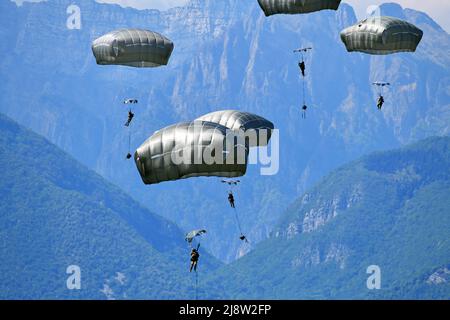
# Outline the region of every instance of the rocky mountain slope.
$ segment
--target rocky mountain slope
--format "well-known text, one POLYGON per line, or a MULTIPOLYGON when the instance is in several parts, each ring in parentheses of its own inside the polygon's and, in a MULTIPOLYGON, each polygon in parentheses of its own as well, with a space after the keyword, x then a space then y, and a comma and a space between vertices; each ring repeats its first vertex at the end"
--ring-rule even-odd
POLYGON ((211 288, 218 287, 225 297, 244 299, 450 299, 449 269, 450 263, 450 241, 448 235, 450 228, 450 137, 440 138, 430 138, 400 149, 372 154, 333 171, 302 196, 286 211, 271 237, 257 246, 255 250, 233 264, 214 274, 206 286, 211 288), (380 290, 369 290, 367 286, 368 268, 375 266, 380 270, 380 290))

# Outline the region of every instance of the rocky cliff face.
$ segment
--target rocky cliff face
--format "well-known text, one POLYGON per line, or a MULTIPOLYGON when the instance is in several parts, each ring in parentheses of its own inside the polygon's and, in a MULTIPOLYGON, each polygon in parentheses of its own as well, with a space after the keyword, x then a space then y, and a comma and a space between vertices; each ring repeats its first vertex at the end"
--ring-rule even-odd
MULTIPOLYGON (((193 119, 204 113, 219 109, 234 108, 257 113, 272 120, 280 131, 280 172, 275 176, 260 176, 258 166, 251 166, 236 195, 244 230, 254 243, 267 237, 280 214, 295 196, 300 194, 333 168, 365 153, 403 144, 431 135, 449 134, 450 117, 450 36, 423 13, 403 9, 396 5, 383 5, 384 13, 412 21, 426 32, 417 53, 378 57, 347 53, 339 38, 339 30, 356 21, 353 9, 344 3, 337 12, 325 11, 308 15, 265 17, 255 1, 190 1, 188 5, 163 12, 152 10, 139 11, 87 0, 72 1, 55 0, 19 7, 8 1, 0 3, 0 16, 6 27, 1 30, 0 52, 4 58, 0 64, 0 111, 44 136, 108 179, 119 185, 152 210, 175 221, 185 229, 203 227, 209 230, 208 243, 211 251, 223 260, 231 260, 251 249, 241 247, 233 217, 227 206, 225 189, 214 178, 182 181, 147 187, 142 184, 133 164, 124 159, 127 149, 127 133, 122 126, 127 113, 120 102, 127 96, 139 99, 131 142, 135 148, 155 130, 178 121, 193 119), (90 50, 91 40, 106 32, 120 27, 143 27, 163 33, 174 41, 175 49, 168 67, 149 70, 97 66, 90 50), (296 57, 291 51, 298 46, 313 46, 313 52, 307 56, 307 93, 310 110, 305 121, 300 116, 301 91, 296 57), (386 108, 379 113, 375 106, 376 93, 369 83, 375 80, 386 80, 394 83, 386 94, 386 108), (82 27, 79 31, 66 29, 67 7, 74 3, 81 8, 82 27)), ((335 215, 353 198, 359 200, 356 186, 324 206, 323 212, 310 211, 296 227, 298 231, 313 230, 335 215)))

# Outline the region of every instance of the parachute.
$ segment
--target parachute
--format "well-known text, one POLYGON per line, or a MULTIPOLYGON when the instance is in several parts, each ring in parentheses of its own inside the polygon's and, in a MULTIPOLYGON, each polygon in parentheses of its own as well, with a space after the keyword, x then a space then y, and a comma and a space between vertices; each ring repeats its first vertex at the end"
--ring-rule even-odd
POLYGON ((246 172, 248 149, 245 145, 240 144, 234 139, 227 139, 227 128, 217 123, 202 121, 194 121, 176 124, 157 131, 142 144, 136 151, 134 156, 135 162, 144 184, 153 184, 168 181, 203 176, 235 177, 243 176, 246 172))
POLYGON ((307 107, 306 103, 305 82, 306 72, 305 58, 305 54, 313 48, 310 47, 304 47, 306 48, 301 48, 294 50, 294 53, 300 53, 301 55, 301 61, 299 61, 298 65, 300 69, 302 77, 302 95, 303 93, 302 117, 304 119, 306 119, 306 112, 308 107, 307 107))
POLYGON ((373 85, 378 86, 384 87, 385 86, 390 86, 390 83, 388 82, 373 82, 373 85))
POLYGON ((374 82, 371 84, 379 88, 379 94, 380 96, 383 95, 383 91, 384 87, 387 87, 391 85, 389 82, 374 82))
POLYGON ((255 139, 247 139, 248 147, 265 146, 270 139, 274 126, 272 122, 260 116, 251 113, 233 110, 224 110, 210 113, 202 116, 196 119, 197 120, 214 122, 222 125, 235 132, 241 130, 250 138, 253 132, 255 139))
POLYGON ((383 55, 401 52, 414 52, 419 44, 423 36, 423 31, 409 23, 396 18, 384 16, 371 17, 360 22, 343 30, 340 35, 342 40, 345 45, 348 52, 352 52, 356 51, 376 55, 383 55))
POLYGON ((133 67, 158 67, 163 65, 167 65, 174 47, 173 42, 159 33, 140 29, 123 29, 110 32, 93 41, 92 46, 92 50, 98 65, 121 65, 133 67))
MULTIPOLYGON (((167 65, 173 50, 174 46, 170 40, 158 33, 141 29, 122 29, 107 33, 93 41, 92 48, 97 64, 102 65, 120 65, 140 68, 149 67, 158 67, 163 65, 167 65)), ((131 104, 138 104, 138 99, 126 99, 123 103, 130 106, 128 114, 128 119, 125 125, 128 129, 128 152, 125 159, 133 158, 130 152, 131 146, 131 132, 130 125, 134 115, 131 108, 131 104)))
POLYGON ((378 95, 377 106, 378 110, 381 110, 385 102, 383 90, 385 86, 386 87, 392 85, 388 82, 374 82, 371 84, 377 87, 378 87, 378 95))
POLYGON ((238 212, 236 208, 235 203, 233 192, 233 190, 240 182, 240 180, 230 179, 225 179, 221 180, 221 183, 226 184, 227 184, 229 188, 228 193, 228 200, 232 209, 233 209, 236 221, 236 224, 240 233, 240 240, 244 241, 248 243, 248 242, 247 238, 243 234, 241 225, 238 212))
POLYGON ((232 179, 228 180, 224 179, 220 181, 222 182, 222 183, 230 185, 228 186, 233 186, 234 184, 234 186, 238 185, 239 182, 240 184, 240 180, 234 180, 232 179))
MULTIPOLYGON (((131 105, 128 112, 128 118, 125 124, 125 125, 128 129, 128 152, 126 156, 126 159, 131 159, 132 155, 131 154, 131 132, 130 128, 131 122, 134 117, 134 113, 132 112, 131 105)), ((127 99, 122 102, 126 105, 137 104, 139 100, 135 99, 127 99)))
POLYGON ((298 14, 309 13, 322 10, 328 9, 337 10, 340 4, 341 0, 258 0, 259 5, 264 12, 266 16, 270 16, 276 14, 298 14))
POLYGON ((203 229, 199 229, 201 230, 194 230, 186 234, 185 238, 186 239, 184 240, 191 244, 195 237, 201 236, 201 235, 206 233, 207 231, 203 229))

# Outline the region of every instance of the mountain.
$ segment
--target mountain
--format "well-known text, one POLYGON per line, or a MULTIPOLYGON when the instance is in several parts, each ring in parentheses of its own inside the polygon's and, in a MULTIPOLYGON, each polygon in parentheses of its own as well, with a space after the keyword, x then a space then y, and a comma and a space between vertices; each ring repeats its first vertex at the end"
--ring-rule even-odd
POLYGON ((123 127, 127 113, 121 103, 124 98, 134 97, 140 100, 132 130, 132 145, 134 149, 156 130, 179 121, 190 120, 211 111, 234 108, 256 113, 273 121, 280 132, 279 173, 272 176, 260 176, 259 167, 251 165, 236 194, 236 202, 244 231, 253 244, 267 238, 291 200, 304 192, 332 170, 369 152, 397 147, 431 136, 449 134, 450 112, 450 56, 450 36, 425 14, 388 3, 381 7, 382 13, 408 20, 424 30, 425 35, 416 53, 378 57, 347 53, 339 37, 339 31, 356 22, 354 10, 344 2, 338 11, 323 11, 306 15, 264 17, 256 1, 226 0, 192 0, 185 6, 161 12, 156 10, 138 10, 86 0, 53 0, 39 3, 26 3, 20 7, 9 1, 0 2, 0 17, 3 21, 0 70, 0 110, 21 124, 44 136, 79 161, 120 187, 149 209, 175 222, 185 230, 200 227, 209 230, 210 251, 225 262, 233 260, 251 250, 239 241, 237 228, 226 200, 226 188, 215 178, 193 179, 144 187, 133 163, 125 160, 129 135, 123 127), (92 40, 108 31, 124 27, 142 27, 163 33, 175 42, 175 49, 168 67, 153 69, 96 66, 90 47, 92 40), (301 90, 296 57, 291 51, 300 46, 312 46, 313 50, 307 56, 307 97, 310 108, 306 121, 300 117, 301 90), (370 83, 376 80, 389 81, 394 85, 385 93, 386 104, 382 113, 375 110, 376 90, 370 83), (80 7, 81 29, 72 31, 66 27, 67 9, 72 3, 80 7))
MULTIPOLYGON (((18 125, 0 113, 0 168, 2 175, 0 182, 0 196, 2 200, 0 207, 0 254, 2 258, 0 266, 0 299, 166 299, 195 298, 194 278, 188 276, 189 250, 183 240, 183 234, 177 226, 161 217, 150 212, 119 189, 108 182, 41 137, 18 125), (68 290, 66 286, 68 275, 65 270, 74 264, 81 269, 81 290, 68 290)), ((202 251, 202 271, 212 270, 220 265, 215 259, 202 251)))
POLYGON ((450 137, 433 137, 399 149, 375 153, 343 166, 329 174, 297 200, 285 213, 269 239, 259 244, 255 250, 233 264, 224 267, 212 276, 205 286, 218 287, 225 297, 244 299, 450 299, 450 197, 450 137), (369 266, 378 266, 381 272, 381 290, 368 290, 366 284, 370 275, 367 271, 369 266))

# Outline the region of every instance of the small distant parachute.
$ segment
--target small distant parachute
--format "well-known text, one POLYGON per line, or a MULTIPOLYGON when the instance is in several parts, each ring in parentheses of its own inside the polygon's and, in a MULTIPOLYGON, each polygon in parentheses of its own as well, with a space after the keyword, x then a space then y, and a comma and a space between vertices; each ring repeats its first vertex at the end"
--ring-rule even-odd
POLYGON ((381 87, 390 86, 390 83, 388 82, 373 82, 373 85, 381 87))
POLYGON ((309 52, 307 51, 314 49, 311 47, 306 47, 304 48, 299 48, 292 51, 295 53, 304 53, 309 52))
POLYGON ((222 125, 235 132, 241 130, 249 136, 252 131, 255 135, 256 139, 248 139, 248 147, 265 146, 269 142, 274 126, 272 122, 260 116, 246 112, 234 110, 224 110, 210 113, 202 116, 196 119, 197 120, 214 122, 222 125))
POLYGON ((223 179, 225 180, 221 180, 222 183, 227 184, 230 186, 235 185, 235 186, 239 184, 240 182, 240 180, 227 180, 223 179))
POLYGON ((142 144, 136 151, 134 156, 135 162, 144 184, 153 184, 167 181, 183 179, 192 177, 211 176, 226 177, 230 178, 242 176, 246 173, 248 150, 246 146, 238 143, 233 139, 227 139, 228 128, 218 123, 203 121, 194 121, 176 124, 157 131, 142 144))
POLYGON ((264 12, 266 16, 270 16, 276 14, 300 14, 309 13, 326 9, 337 10, 340 4, 341 0, 258 0, 259 5, 264 12))
POLYGON ((423 31, 412 24, 393 17, 381 16, 371 17, 360 22, 343 30, 340 35, 342 40, 345 45, 348 52, 361 52, 376 55, 383 55, 401 52, 415 52, 423 36, 423 31))
POLYGON ((174 46, 173 42, 159 33, 140 29, 121 29, 106 34, 93 41, 92 46, 92 50, 98 65, 121 65, 135 67, 157 67, 167 65, 173 50, 174 46))
MULTIPOLYGON (((392 85, 388 82, 373 82, 372 85, 376 86, 378 89, 378 94, 381 98, 383 95, 383 92, 385 87, 391 86, 392 85)), ((383 97, 382 101, 384 104, 384 97, 383 97)), ((382 103, 381 104, 382 106, 382 103)))
POLYGON ((202 235, 206 233, 207 233, 207 231, 203 229, 199 230, 194 230, 186 234, 185 239, 188 243, 193 243, 191 242, 195 239, 194 238, 202 235))
POLYGON ((127 99, 122 103, 127 104, 137 104, 138 102, 138 100, 136 99, 127 99))

